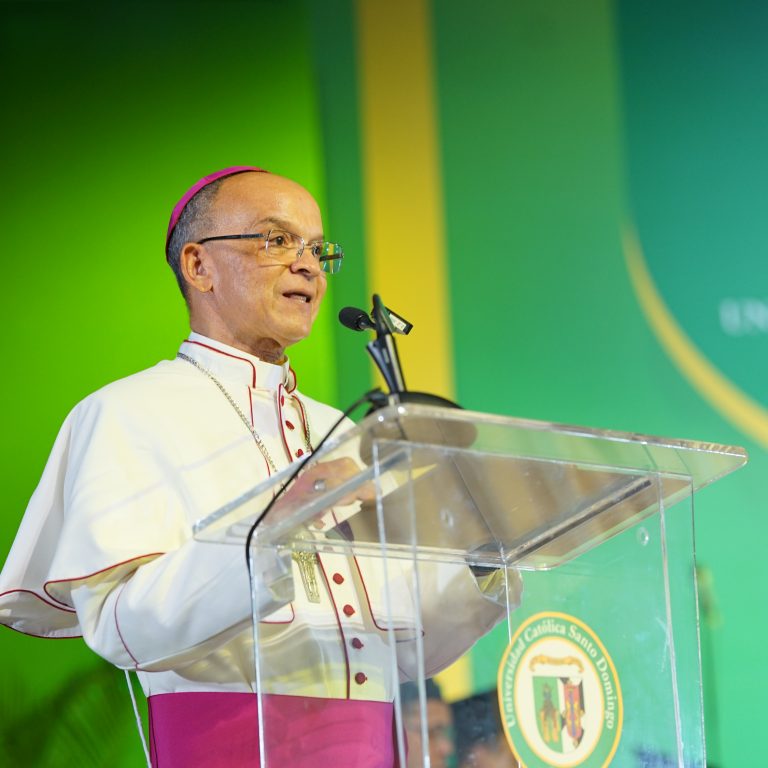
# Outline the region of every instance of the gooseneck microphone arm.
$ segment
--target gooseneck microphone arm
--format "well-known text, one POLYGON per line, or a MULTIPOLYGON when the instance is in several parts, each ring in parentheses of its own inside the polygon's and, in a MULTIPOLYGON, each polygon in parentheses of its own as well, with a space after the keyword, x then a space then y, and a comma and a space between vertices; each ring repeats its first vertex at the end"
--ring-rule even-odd
MULTIPOLYGON (((421 392, 415 392, 407 390, 394 335, 396 334, 407 335, 412 330, 413 325, 384 305, 379 295, 373 294, 373 309, 370 316, 363 310, 355 307, 345 307, 339 313, 339 320, 346 327, 355 331, 376 330, 376 338, 367 344, 366 348, 383 377, 392 400, 449 407, 460 407, 455 403, 439 396, 421 392)), ((381 407, 378 403, 373 407, 381 407)))
POLYGON ((376 332, 376 338, 368 343, 366 347, 382 375, 391 394, 399 394, 407 390, 393 333, 394 329, 379 295, 373 294, 373 322, 376 332))
POLYGON ((382 375, 391 395, 404 393, 406 389, 404 377, 394 336, 395 333, 408 334, 413 326, 384 305, 379 295, 373 294, 373 309, 370 317, 365 311, 355 307, 344 307, 339 314, 339 320, 346 327, 356 331, 376 330, 376 338, 365 346, 382 375))

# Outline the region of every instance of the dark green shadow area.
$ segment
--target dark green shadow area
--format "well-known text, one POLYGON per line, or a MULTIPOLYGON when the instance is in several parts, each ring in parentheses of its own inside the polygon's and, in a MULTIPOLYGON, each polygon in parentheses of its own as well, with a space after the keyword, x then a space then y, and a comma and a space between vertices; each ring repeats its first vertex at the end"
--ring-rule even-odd
MULTIPOLYGON (((170 209, 188 186, 212 170, 236 164, 256 164, 300 181, 324 204, 325 198, 308 17, 303 2, 262 2, 54 3, 3 3, 0 7, 0 99, 3 105, 0 150, 3 184, 1 213, 7 290, 0 309, 6 361, 3 378, 4 436, 1 450, 4 496, 0 526, 0 557, 4 558, 62 420, 79 399, 106 383, 173 356, 187 331, 186 313, 162 251, 170 209)), ((0 654, 15 673, 4 685, 13 689, 13 718, 4 710, 4 728, 35 720, 34 739, 4 737, 8 765, 145 765, 122 675, 118 670, 100 671, 114 695, 115 738, 94 739, 94 724, 103 723, 101 682, 93 682, 95 694, 78 699, 77 713, 70 716, 68 705, 103 665, 79 640, 55 642, 29 638, 2 628, 0 654), (60 704, 59 719, 72 727, 67 740, 49 719, 53 702, 60 704), (49 758, 47 741, 57 746, 49 758)), ((291 358, 303 391, 319 400, 337 402, 332 300, 320 315, 313 343, 297 347, 291 358)))

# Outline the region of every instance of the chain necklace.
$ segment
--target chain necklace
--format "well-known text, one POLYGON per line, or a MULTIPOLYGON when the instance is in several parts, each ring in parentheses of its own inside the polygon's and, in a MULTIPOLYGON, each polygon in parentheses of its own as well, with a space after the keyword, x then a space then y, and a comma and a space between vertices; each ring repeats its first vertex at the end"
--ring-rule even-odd
MULTIPOLYGON (((278 471, 275 463, 262 439, 251 422, 245 415, 229 392, 213 373, 191 357, 179 351, 176 356, 192 365, 213 382, 233 408, 251 434, 258 448, 267 462, 272 474, 278 471)), ((316 571, 317 557, 317 552, 303 550, 292 552, 292 559, 297 563, 307 598, 310 602, 320 603, 320 596, 316 571)), ((308 421, 305 432, 305 445, 308 452, 312 452, 308 421)))

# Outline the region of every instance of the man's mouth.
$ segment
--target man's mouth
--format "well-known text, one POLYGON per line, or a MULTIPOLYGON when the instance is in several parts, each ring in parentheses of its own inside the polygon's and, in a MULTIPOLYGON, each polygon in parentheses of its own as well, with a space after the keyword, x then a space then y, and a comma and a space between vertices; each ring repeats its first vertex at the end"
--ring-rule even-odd
POLYGON ((311 299, 308 295, 298 292, 288 292, 283 294, 286 298, 290 299, 304 303, 309 303, 311 299))

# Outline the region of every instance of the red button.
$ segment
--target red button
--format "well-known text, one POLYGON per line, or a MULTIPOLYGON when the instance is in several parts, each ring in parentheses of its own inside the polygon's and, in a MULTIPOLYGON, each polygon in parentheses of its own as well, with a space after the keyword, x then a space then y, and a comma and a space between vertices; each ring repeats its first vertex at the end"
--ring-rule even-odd
POLYGON ((342 574, 338 573, 336 573, 332 576, 333 580, 336 584, 341 584, 344 582, 344 578, 342 574))
POLYGON ((364 673, 360 672, 359 672, 355 674, 355 678, 354 678, 356 683, 361 685, 366 682, 367 678, 367 677, 364 673))
POLYGON ((304 453, 303 449, 299 449, 298 451, 297 449, 296 455, 297 457, 301 457, 304 453))
POLYGON ((356 637, 351 640, 351 644, 353 648, 358 649, 360 649, 364 647, 364 646, 363 642, 358 638, 356 637))
POLYGON ((348 604, 343 607, 343 611, 345 615, 349 617, 355 614, 355 609, 350 605, 348 604))
POLYGON ((287 419, 285 423, 287 428, 292 431, 295 429, 295 426, 289 421, 287 419))
POLYGON ((285 402, 285 400, 284 396, 281 396, 281 401, 280 399, 281 405, 282 406, 284 406, 285 402))

